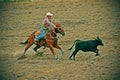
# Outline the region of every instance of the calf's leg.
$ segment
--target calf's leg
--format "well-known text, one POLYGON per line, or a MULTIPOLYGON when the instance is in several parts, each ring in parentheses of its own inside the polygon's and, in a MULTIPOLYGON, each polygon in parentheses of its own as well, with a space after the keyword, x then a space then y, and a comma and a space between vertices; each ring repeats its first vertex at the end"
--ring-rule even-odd
POLYGON ((100 56, 99 51, 97 48, 95 53, 97 54, 94 56, 100 56))
POLYGON ((79 50, 75 50, 74 54, 73 55, 73 60, 75 60, 75 57, 77 53, 79 50))
POLYGON ((100 50, 96 49, 91 50, 97 54, 94 56, 98 56, 99 55, 100 57, 99 51, 100 50))
POLYGON ((77 50, 75 49, 69 58, 70 60, 73 55, 73 60, 75 60, 75 56, 79 50, 77 50))

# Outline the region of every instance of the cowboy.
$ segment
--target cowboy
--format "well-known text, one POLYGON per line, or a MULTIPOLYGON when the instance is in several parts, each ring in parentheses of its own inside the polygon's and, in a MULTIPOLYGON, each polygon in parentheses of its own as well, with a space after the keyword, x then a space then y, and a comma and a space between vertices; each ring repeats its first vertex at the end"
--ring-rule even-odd
POLYGON ((53 14, 49 12, 48 12, 45 17, 43 21, 42 26, 40 30, 40 34, 36 35, 35 37, 35 41, 38 42, 40 40, 44 39, 45 35, 50 31, 54 31, 54 27, 56 27, 52 22, 52 18, 53 14))

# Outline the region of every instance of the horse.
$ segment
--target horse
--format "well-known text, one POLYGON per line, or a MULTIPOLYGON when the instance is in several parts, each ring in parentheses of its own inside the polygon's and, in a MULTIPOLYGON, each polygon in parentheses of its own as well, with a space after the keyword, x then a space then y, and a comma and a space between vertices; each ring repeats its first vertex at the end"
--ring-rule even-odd
POLYGON ((28 37, 28 39, 24 42, 19 43, 22 44, 26 45, 25 49, 24 50, 23 55, 18 58, 18 60, 21 59, 27 58, 25 55, 26 51, 34 44, 36 45, 33 49, 37 54, 37 49, 42 47, 42 45, 43 47, 45 43, 48 49, 49 48, 53 55, 54 55, 54 59, 58 59, 58 57, 55 52, 54 49, 55 48, 59 49, 61 52, 63 56, 64 52, 60 46, 58 44, 58 39, 55 37, 57 37, 57 33, 59 33, 63 36, 65 36, 65 33, 61 24, 62 23, 56 23, 56 25, 55 23, 56 27, 54 27, 54 31, 51 31, 47 34, 46 34, 45 38, 41 40, 36 43, 35 42, 35 34, 41 33, 37 30, 35 31, 28 37))

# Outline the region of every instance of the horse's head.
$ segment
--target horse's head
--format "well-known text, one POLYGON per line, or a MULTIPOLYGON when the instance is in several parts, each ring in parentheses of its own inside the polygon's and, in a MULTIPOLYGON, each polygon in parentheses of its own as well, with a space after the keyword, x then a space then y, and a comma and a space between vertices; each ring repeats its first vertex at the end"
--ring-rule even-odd
POLYGON ((57 33, 59 33, 63 36, 65 36, 65 33, 61 24, 62 23, 56 23, 55 26, 56 24, 55 31, 57 33))

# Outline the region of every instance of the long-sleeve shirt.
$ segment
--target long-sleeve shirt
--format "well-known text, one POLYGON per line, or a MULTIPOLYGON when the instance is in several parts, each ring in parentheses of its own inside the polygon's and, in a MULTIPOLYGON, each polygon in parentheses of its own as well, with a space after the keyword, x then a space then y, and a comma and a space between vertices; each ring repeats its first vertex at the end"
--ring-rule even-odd
POLYGON ((52 28, 56 26, 52 23, 52 20, 51 20, 46 17, 45 18, 43 21, 42 26, 46 28, 52 28))

